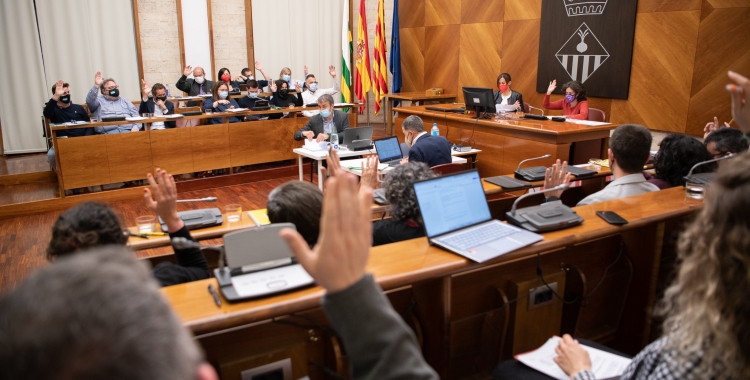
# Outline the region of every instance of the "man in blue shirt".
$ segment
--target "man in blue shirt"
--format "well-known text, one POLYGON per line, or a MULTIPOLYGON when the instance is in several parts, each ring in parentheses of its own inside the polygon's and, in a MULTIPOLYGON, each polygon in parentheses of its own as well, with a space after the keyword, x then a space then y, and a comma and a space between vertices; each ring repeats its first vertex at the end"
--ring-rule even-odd
MULTIPOLYGON (((114 79, 111 78, 104 80, 100 72, 97 72, 95 76, 95 85, 88 93, 86 97, 86 102, 93 117, 101 121, 103 117, 138 117, 138 111, 130 101, 119 94, 119 88, 114 79), (101 95, 97 94, 101 91, 101 95)), ((95 128, 97 134, 115 134, 139 131, 141 124, 124 123, 124 124, 95 128)))
MULTIPOLYGON (((43 113, 44 117, 50 120, 51 124, 59 124, 73 122, 88 122, 90 119, 85 109, 80 105, 72 103, 68 84, 59 79, 52 88, 52 97, 45 106, 43 113)), ((58 138, 63 138, 85 136, 93 135, 94 131, 93 128, 73 128, 54 132, 58 138)), ((56 172, 56 164, 54 148, 52 146, 48 152, 48 161, 52 170, 56 172)))

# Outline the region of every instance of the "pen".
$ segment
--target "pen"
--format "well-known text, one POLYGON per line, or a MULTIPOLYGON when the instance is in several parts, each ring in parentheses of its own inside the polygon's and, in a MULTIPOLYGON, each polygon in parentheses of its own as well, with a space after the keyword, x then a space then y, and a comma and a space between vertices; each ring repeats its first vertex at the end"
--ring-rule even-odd
POLYGON ((212 296, 217 307, 221 307, 221 301, 218 294, 214 288, 210 283, 208 286, 208 291, 212 296))

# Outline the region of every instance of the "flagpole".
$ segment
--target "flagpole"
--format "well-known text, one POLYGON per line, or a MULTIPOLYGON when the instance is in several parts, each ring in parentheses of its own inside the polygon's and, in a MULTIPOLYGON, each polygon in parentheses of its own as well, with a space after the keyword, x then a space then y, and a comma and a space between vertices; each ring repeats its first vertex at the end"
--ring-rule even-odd
POLYGON ((369 99, 369 91, 365 94, 366 112, 367 116, 366 121, 367 119, 367 125, 370 125, 370 118, 369 99))

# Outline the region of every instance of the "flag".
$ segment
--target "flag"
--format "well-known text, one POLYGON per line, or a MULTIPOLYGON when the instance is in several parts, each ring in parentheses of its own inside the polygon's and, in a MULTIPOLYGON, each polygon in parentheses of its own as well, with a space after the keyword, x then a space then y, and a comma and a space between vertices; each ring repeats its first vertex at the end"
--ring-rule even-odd
MULTIPOLYGON (((371 85, 370 73, 371 69, 369 55, 369 47, 367 35, 367 28, 366 15, 365 0, 360 0, 360 4, 358 28, 358 35, 356 49, 356 63, 354 81, 354 90, 357 100, 362 101, 366 100, 366 94, 369 92, 371 85)), ((361 106, 360 113, 365 109, 361 106)))
POLYGON ((350 61, 352 52, 352 39, 349 21, 349 17, 350 13, 349 8, 349 0, 344 1, 344 6, 342 26, 342 61, 341 68, 342 66, 341 89, 341 99, 343 103, 347 103, 351 102, 351 65, 350 61))
MULTIPOLYGON (((394 9, 392 25, 390 60, 390 71, 392 75, 392 89, 391 93, 397 93, 401 91, 402 83, 401 67, 400 48, 399 23, 398 12, 398 0, 394 0, 394 9)), ((394 106, 396 106, 398 102, 394 101, 394 106)))
POLYGON ((379 113, 381 106, 382 98, 388 93, 387 82, 387 65, 385 47, 384 9, 384 0, 379 0, 378 11, 375 34, 374 62, 373 81, 373 89, 375 97, 375 116, 379 113))

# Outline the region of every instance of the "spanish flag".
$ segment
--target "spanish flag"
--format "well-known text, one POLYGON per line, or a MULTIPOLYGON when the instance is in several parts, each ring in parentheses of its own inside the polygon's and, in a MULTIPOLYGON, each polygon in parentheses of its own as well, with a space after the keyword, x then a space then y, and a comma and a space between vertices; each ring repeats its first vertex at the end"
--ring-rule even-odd
POLYGON ((373 89, 375 97, 375 116, 379 113, 381 106, 382 98, 388 93, 387 76, 388 71, 385 48, 384 7, 384 0, 379 0, 378 12, 378 16, 375 33, 376 39, 374 51, 373 89))
MULTIPOLYGON (((370 71, 371 69, 369 55, 369 47, 367 33, 366 11, 365 4, 365 0, 360 0, 359 20, 358 27, 358 33, 356 49, 356 61, 354 82, 354 90, 357 100, 361 101, 365 101, 366 95, 369 91, 371 86, 370 71)), ((364 108, 360 107, 360 113, 362 113, 364 108)))

